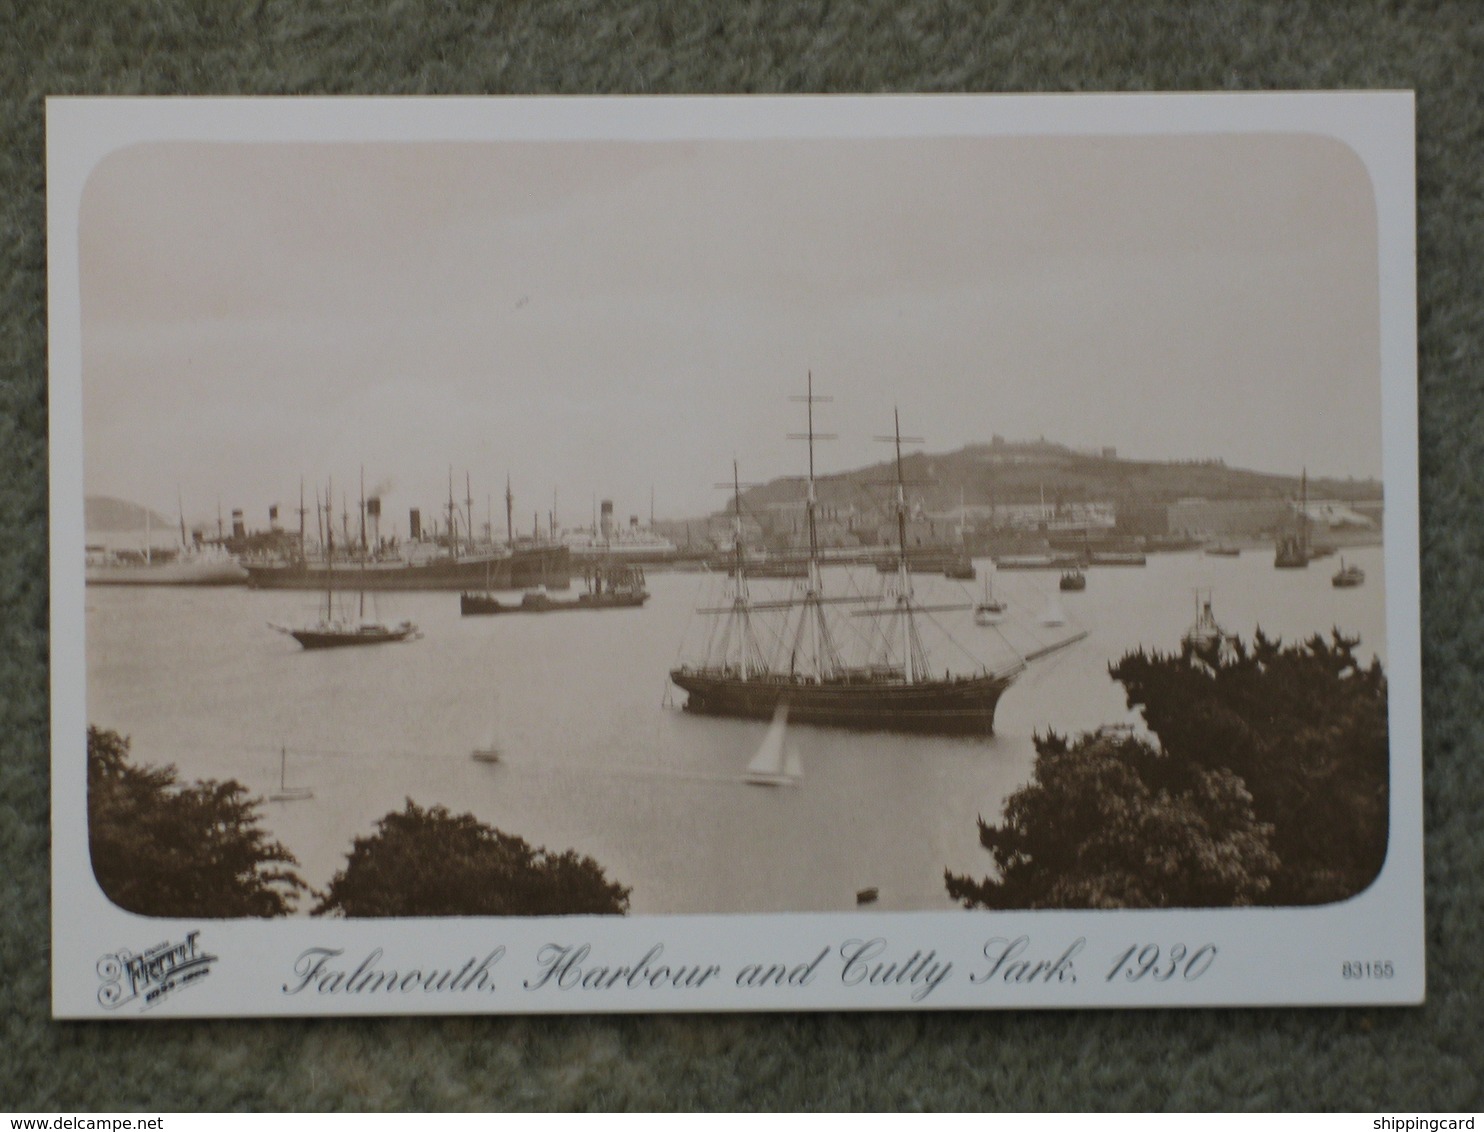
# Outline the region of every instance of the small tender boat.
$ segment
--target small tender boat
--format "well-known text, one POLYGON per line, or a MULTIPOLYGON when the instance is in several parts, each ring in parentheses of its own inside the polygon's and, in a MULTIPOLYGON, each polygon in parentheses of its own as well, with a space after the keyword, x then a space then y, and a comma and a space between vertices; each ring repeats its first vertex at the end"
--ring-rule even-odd
POLYGON ((1062 573, 1059 586, 1062 591, 1069 592, 1076 592, 1085 590, 1087 585, 1086 576, 1081 569, 1075 567, 1062 573))
POLYGON ((1003 620, 1007 609, 1007 604, 993 595, 990 577, 986 574, 983 600, 976 604, 974 608, 974 619, 976 624, 983 626, 996 624, 1003 620))
POLYGON ((943 569, 944 577, 956 580, 973 580, 976 575, 976 569, 972 561, 966 556, 960 556, 948 562, 943 569))
POLYGON ((1332 578, 1332 585, 1336 588, 1351 588, 1363 585, 1365 578, 1364 570, 1354 564, 1346 565, 1342 556, 1340 569, 1332 578))
POLYGON ((859 906, 876 902, 879 897, 879 888, 872 886, 857 891, 856 896, 856 901, 859 906))

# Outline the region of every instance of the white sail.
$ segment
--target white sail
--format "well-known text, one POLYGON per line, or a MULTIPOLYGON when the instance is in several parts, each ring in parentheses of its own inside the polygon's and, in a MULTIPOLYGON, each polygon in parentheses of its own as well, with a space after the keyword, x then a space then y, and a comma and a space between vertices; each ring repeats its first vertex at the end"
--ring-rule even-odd
POLYGON ((791 781, 796 782, 803 777, 802 763, 797 750, 791 743, 785 746, 784 775, 791 781))
POLYGON ((1066 623, 1067 617, 1057 598, 1053 595, 1049 600, 1039 619, 1041 625, 1051 627, 1060 626, 1066 623))
POLYGON ((780 703, 777 707, 765 738, 747 768, 744 778, 747 783, 758 785, 785 785, 794 783, 803 775, 798 753, 786 742, 788 707, 786 703, 780 703))

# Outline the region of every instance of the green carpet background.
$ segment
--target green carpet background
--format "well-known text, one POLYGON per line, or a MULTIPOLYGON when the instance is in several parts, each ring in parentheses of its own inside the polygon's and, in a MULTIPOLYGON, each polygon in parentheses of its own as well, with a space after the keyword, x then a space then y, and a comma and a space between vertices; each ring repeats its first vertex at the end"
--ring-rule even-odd
POLYGON ((1484 428, 1484 6, 1468 3, 973 3, 963 0, 600 3, 596 1, 229 0, 225 2, 0 0, 0 690, 0 1111, 407 1108, 1373 1109, 1393 1112, 1484 1106, 1484 755, 1477 701, 1484 644, 1484 428), (1426 803, 1428 1004, 1406 1009, 307 1020, 81 1024, 50 1020, 44 100, 46 95, 908 92, 1409 87, 1417 90, 1421 492, 1426 803))

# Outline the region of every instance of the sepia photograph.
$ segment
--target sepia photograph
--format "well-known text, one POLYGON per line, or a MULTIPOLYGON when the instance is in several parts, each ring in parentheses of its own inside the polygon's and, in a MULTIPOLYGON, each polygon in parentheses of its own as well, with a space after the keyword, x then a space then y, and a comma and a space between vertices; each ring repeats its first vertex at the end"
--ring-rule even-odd
MULTIPOLYGON (((808 102, 722 110, 682 99, 606 108, 591 130, 573 107, 506 105, 480 130, 394 127, 350 104, 345 131, 296 130, 290 109, 134 131, 75 167, 75 259, 75 403, 60 396, 54 321, 54 414, 70 411, 81 464, 65 473, 75 564, 54 562, 60 603, 77 594, 82 720, 54 740, 85 835, 61 854, 133 928, 111 953, 104 1007, 208 973, 234 921, 285 922, 298 940, 357 921, 454 923, 526 921, 523 994, 663 976, 701 992, 708 967, 597 959, 608 919, 706 934, 716 922, 821 941, 752 982, 913 985, 912 1006, 949 978, 948 947, 908 949, 862 921, 978 932, 962 995, 1017 968, 1025 980, 1114 983, 1217 974, 1226 943, 1193 935, 1115 947, 986 931, 984 914, 1356 910, 1389 862, 1420 860, 1419 751, 1396 756, 1394 696, 1416 700, 1415 611, 1415 454, 1392 450, 1386 396, 1415 399, 1415 370, 1396 367, 1387 311, 1407 309, 1373 161, 1334 131, 1227 113, 1220 128, 1113 128, 1056 111, 1041 130, 986 101, 858 100, 814 113, 808 102)), ((335 991, 366 948, 292 945, 264 984, 286 1000, 335 991)), ((343 985, 399 977, 379 948, 343 985)), ((750 976, 719 962, 713 979, 744 988, 750 976)))

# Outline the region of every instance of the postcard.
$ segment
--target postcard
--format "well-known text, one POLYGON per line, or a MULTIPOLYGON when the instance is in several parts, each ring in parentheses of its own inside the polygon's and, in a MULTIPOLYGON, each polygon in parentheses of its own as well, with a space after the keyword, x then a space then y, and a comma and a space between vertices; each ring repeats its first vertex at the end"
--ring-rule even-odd
POLYGON ((64 1018, 482 1013, 1054 1008, 1420 1003, 1424 993, 1412 95, 1383 93, 788 98, 54 99, 48 103, 54 1014, 64 1018))

